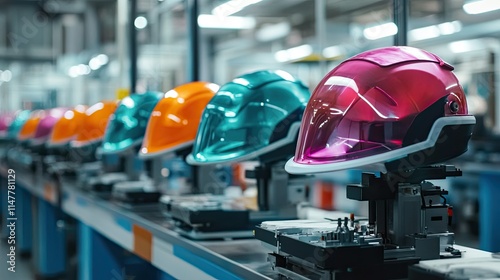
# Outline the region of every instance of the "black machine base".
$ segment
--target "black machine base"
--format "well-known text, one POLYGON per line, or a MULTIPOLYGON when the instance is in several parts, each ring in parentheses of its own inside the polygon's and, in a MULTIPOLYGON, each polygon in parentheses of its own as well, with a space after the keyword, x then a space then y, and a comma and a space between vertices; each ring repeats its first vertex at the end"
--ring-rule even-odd
POLYGON ((289 236, 299 232, 293 229, 284 230, 285 234, 277 234, 272 230, 256 227, 255 231, 255 238, 267 244, 272 247, 279 245, 280 252, 269 253, 268 257, 274 269, 282 275, 296 279, 361 279, 365 278, 374 279, 403 279, 407 277, 408 273, 408 267, 419 262, 419 257, 388 258, 387 250, 383 245, 377 244, 354 245, 352 244, 337 246, 320 246, 289 236))
MULTIPOLYGON (((460 259, 461 252, 453 248, 454 236, 448 229, 452 216, 451 206, 446 203, 447 191, 427 181, 450 177, 461 176, 462 172, 453 166, 440 165, 422 167, 412 170, 383 173, 379 176, 369 173, 362 173, 361 185, 347 185, 347 198, 369 202, 369 215, 367 221, 355 221, 353 216, 343 220, 339 219, 337 224, 321 221, 302 221, 264 222, 255 229, 255 238, 261 241, 272 251, 268 258, 273 268, 285 277, 300 279, 406 279, 409 274, 409 268, 423 260, 436 260, 442 258, 460 259)), ((414 279, 426 279, 432 275, 414 269, 411 273, 418 276, 414 279)))
POLYGON ((294 219, 295 217, 281 215, 267 211, 255 211, 247 209, 239 205, 235 205, 233 199, 215 195, 201 195, 196 195, 173 197, 163 196, 160 200, 161 208, 163 213, 174 221, 176 227, 183 233, 189 237, 199 239, 226 238, 230 237, 239 238, 247 238, 252 237, 255 226, 267 220, 283 220, 294 219))
POLYGON ((191 200, 184 198, 168 200, 161 200, 161 205, 163 212, 174 220, 179 228, 188 232, 192 230, 203 232, 237 231, 253 229, 249 223, 249 211, 246 209, 239 209, 221 205, 220 197, 215 197, 211 200, 208 196, 204 199, 200 196, 193 196, 191 200))
POLYGON ((158 202, 160 197, 161 197, 161 193, 157 191, 146 192, 128 191, 113 191, 112 196, 113 199, 123 202, 128 203, 134 204, 138 204, 157 203, 158 202))

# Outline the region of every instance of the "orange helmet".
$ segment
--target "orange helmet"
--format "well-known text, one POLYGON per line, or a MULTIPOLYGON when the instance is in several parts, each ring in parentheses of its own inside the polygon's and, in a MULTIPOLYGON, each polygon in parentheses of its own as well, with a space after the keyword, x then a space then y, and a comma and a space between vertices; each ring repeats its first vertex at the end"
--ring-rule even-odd
POLYGON ((86 115, 85 113, 88 107, 83 105, 78 105, 72 109, 65 112, 62 118, 57 121, 54 126, 51 134, 49 137, 47 144, 52 147, 57 146, 61 146, 67 144, 74 139, 77 133, 82 127, 85 120, 86 115))
POLYGON ((110 116, 113 114, 117 107, 117 101, 103 101, 95 104, 86 110, 85 115, 85 119, 82 124, 77 133, 75 139, 70 142, 73 147, 81 147, 89 145, 102 140, 110 116))
POLYGON ((23 126, 20 131, 17 137, 19 141, 25 141, 30 139, 34 136, 39 123, 42 118, 46 115, 46 111, 42 110, 36 110, 31 113, 29 118, 23 126))
POLYGON ((203 111, 208 103, 218 90, 219 86, 213 83, 201 82, 192 82, 177 87, 165 93, 164 98, 158 102, 152 113, 147 126, 145 135, 139 155, 143 157, 150 157, 175 151, 193 144, 203 111))

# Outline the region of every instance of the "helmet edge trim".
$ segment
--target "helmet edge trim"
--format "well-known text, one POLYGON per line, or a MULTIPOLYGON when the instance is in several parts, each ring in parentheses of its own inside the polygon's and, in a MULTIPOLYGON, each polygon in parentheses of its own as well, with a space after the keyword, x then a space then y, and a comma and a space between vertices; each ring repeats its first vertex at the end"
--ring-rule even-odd
POLYGON ((301 123, 300 121, 295 122, 291 125, 286 137, 272 143, 268 145, 261 149, 257 150, 245 155, 233 158, 229 160, 216 160, 208 161, 204 162, 196 161, 191 152, 186 159, 187 163, 194 165, 210 165, 214 164, 235 163, 254 159, 275 149, 291 143, 296 140, 300 127, 301 123))
POLYGON ((385 162, 405 157, 409 154, 433 147, 438 139, 439 133, 445 126, 452 125, 467 125, 476 123, 475 117, 471 115, 467 115, 465 116, 454 116, 442 117, 436 120, 432 127, 426 140, 424 141, 385 153, 374 155, 368 157, 355 159, 347 161, 323 164, 304 164, 295 162, 293 157, 286 162, 285 169, 289 174, 304 174, 317 173, 332 172, 350 169, 356 169, 378 171, 385 173, 388 172, 384 164, 385 162))

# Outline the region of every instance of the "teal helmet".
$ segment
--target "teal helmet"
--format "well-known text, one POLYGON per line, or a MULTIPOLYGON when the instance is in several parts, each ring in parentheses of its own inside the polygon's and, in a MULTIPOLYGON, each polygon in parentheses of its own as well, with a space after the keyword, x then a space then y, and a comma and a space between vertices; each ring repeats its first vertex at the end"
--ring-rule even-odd
POLYGON ((303 112, 310 96, 308 88, 301 82, 285 71, 271 71, 265 70, 239 76, 221 87, 205 108, 191 154, 187 158, 188 163, 198 165, 235 162, 259 158, 263 162, 274 150, 274 154, 282 152, 287 147, 285 154, 281 153, 279 157, 287 157, 289 152, 293 154, 303 112))
POLYGON ((133 94, 122 99, 114 113, 110 117, 105 133, 101 152, 106 154, 115 153, 120 153, 135 147, 140 147, 144 136, 149 118, 154 108, 163 95, 162 93, 156 92, 147 92, 143 94, 133 94))
POLYGON ((30 117, 31 110, 22 110, 17 113, 14 119, 9 126, 7 130, 7 134, 5 138, 13 140, 18 138, 17 137, 21 129, 30 117))

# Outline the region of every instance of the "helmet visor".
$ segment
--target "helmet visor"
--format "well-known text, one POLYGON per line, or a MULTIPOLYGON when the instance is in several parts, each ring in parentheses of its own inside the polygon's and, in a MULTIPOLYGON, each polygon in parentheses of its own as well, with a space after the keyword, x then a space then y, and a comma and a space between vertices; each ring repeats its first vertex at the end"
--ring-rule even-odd
POLYGON ((45 117, 41 119, 37 127, 36 131, 32 140, 32 144, 36 145, 44 143, 48 138, 57 122, 64 114, 68 110, 65 108, 54 108, 56 109, 51 109, 45 117))
POLYGON ((316 89, 316 93, 310 101, 304 114, 294 161, 305 164, 322 164, 354 159, 379 154, 402 147, 403 139, 416 114, 407 113, 413 108, 399 108, 395 99, 376 87, 367 89, 350 78, 338 76, 332 76, 316 89))
POLYGON ((78 105, 73 110, 69 110, 64 113, 63 117, 58 120, 55 124, 49 139, 48 141, 49 145, 64 145, 69 143, 75 137, 79 130, 81 128, 86 116, 85 114, 86 106, 78 105))
POLYGON ((9 127, 13 120, 13 115, 9 114, 4 114, 0 115, 0 138, 5 138, 7 134, 8 127, 9 127))
POLYGON ((7 130, 7 136, 5 136, 9 139, 16 139, 20 131, 30 116, 30 112, 29 110, 25 110, 18 113, 12 122, 9 126, 7 130))
POLYGON ((270 144, 269 142, 277 124, 288 116, 288 111, 272 104, 263 102, 250 102, 238 112, 236 112, 213 104, 209 104, 206 109, 199 130, 197 140, 193 154, 195 160, 200 162, 213 161, 222 161, 231 160, 246 155, 263 148, 270 144))
POLYGON ((106 133, 104 137, 103 152, 108 153, 112 153, 121 152, 141 144, 146 130, 148 120, 159 99, 160 95, 152 93, 146 93, 144 94, 136 94, 124 98, 114 113, 110 118, 110 121, 106 129, 106 133))

